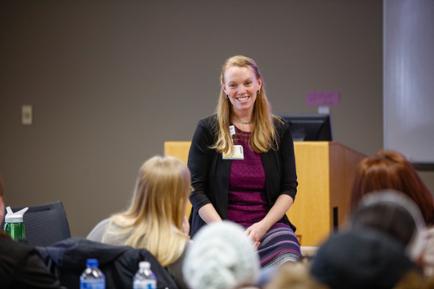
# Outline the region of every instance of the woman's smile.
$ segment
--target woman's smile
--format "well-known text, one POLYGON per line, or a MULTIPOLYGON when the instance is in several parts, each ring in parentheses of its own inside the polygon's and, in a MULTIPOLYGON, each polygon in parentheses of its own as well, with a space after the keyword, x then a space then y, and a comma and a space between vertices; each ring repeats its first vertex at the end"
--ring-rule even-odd
POLYGON ((249 99, 251 97, 247 96, 245 97, 237 97, 237 100, 241 102, 243 102, 249 99))

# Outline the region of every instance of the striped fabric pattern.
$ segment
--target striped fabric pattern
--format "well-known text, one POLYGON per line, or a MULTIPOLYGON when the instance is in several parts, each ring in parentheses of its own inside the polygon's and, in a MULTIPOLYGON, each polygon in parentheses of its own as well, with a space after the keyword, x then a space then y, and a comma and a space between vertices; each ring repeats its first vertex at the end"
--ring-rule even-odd
POLYGON ((270 229, 264 236, 261 240, 258 248, 258 252, 260 257, 260 261, 261 267, 275 266, 279 266, 283 263, 290 261, 295 262, 300 259, 301 255, 299 242, 295 234, 289 225, 281 223, 275 223, 270 229))

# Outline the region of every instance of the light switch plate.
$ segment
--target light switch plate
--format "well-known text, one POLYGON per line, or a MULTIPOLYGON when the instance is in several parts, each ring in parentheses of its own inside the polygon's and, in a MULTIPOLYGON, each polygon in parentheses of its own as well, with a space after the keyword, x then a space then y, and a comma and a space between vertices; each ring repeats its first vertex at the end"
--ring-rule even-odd
POLYGON ((25 125, 32 125, 32 120, 33 116, 32 115, 32 106, 30 105, 23 105, 22 108, 22 124, 25 125))

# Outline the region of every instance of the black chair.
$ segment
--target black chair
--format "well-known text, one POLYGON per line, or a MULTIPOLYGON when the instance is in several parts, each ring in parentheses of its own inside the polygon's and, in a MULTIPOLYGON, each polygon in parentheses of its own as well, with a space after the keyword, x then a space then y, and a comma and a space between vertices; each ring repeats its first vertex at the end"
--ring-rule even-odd
MULTIPOLYGON (((28 207, 30 208, 25 213, 23 219, 25 230, 25 238, 28 244, 32 246, 48 246, 71 237, 69 225, 63 205, 61 201, 56 202, 28 207)), ((14 207, 16 208, 11 208, 14 213, 26 207, 14 207)), ((4 222, 1 228, 4 229, 4 222)))

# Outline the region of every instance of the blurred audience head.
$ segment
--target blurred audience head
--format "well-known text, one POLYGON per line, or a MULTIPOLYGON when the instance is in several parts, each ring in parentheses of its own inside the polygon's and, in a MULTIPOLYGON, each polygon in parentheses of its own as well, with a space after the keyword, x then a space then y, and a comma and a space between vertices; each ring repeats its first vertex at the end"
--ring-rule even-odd
POLYGON ((405 248, 397 241, 381 231, 363 228, 363 229, 345 231, 331 236, 319 249, 312 263, 311 272, 316 278, 321 283, 328 286, 332 289, 358 289, 393 288, 397 284, 410 272, 419 272, 418 267, 409 259, 405 253, 405 248))
POLYGON ((377 230, 385 233, 396 240, 405 247, 408 255, 413 261, 417 260, 422 252, 425 245, 425 239, 426 227, 423 218, 417 205, 407 196, 399 192, 392 190, 383 190, 373 194, 368 194, 360 201, 358 206, 352 213, 350 217, 350 226, 352 230, 367 228, 377 230))
POLYGON ((256 283, 259 275, 259 258, 252 242, 245 233, 242 227, 234 223, 228 221, 224 221, 220 223, 211 223, 203 227, 193 238, 193 243, 187 251, 183 266, 183 275, 188 284, 191 289, 229 289, 246 287, 256 283))
POLYGON ((168 223, 175 224, 177 228, 181 229, 183 218, 185 215, 186 206, 190 193, 191 184, 190 173, 186 165, 180 160, 174 157, 168 156, 163 157, 159 156, 154 156, 145 162, 140 169, 136 183, 135 191, 133 196, 132 203, 127 213, 130 217, 137 218, 137 222, 141 222, 142 218, 151 219, 158 219, 164 223, 168 223))
POLYGON ((348 288, 392 288, 403 280, 409 273, 414 272, 416 277, 422 275, 420 269, 414 262, 421 256, 425 243, 425 224, 418 207, 410 198, 399 192, 391 190, 385 190, 364 196, 356 209, 351 213, 349 228, 344 232, 331 236, 319 249, 313 261, 311 271, 318 281, 329 286, 333 289, 348 288))
POLYGON ((351 209, 355 208, 364 195, 385 189, 391 189, 402 192, 414 201, 419 208, 427 225, 434 225, 434 201, 432 196, 428 189, 421 179, 416 171, 408 160, 397 152, 389 151, 379 151, 376 155, 365 158, 358 166, 351 194, 351 209))
POLYGON ((111 220, 116 226, 108 225, 102 238, 103 243, 128 245, 134 248, 145 248, 155 256, 162 266, 166 267, 176 261, 183 253, 188 237, 183 230, 183 222, 191 185, 190 174, 186 165, 180 160, 174 157, 166 156, 155 156, 146 161, 139 170, 134 193, 130 207, 125 212, 114 215, 111 220))
POLYGON ((286 262, 279 267, 269 283, 263 288, 268 289, 325 289, 329 287, 327 287, 317 282, 310 273, 307 265, 299 262, 286 262))

